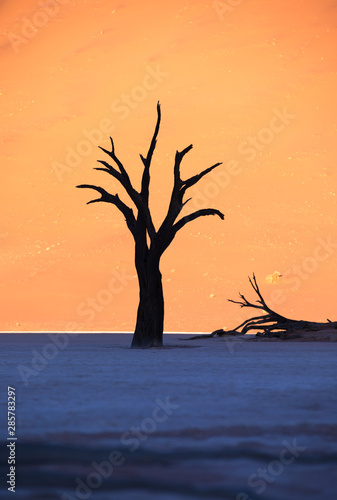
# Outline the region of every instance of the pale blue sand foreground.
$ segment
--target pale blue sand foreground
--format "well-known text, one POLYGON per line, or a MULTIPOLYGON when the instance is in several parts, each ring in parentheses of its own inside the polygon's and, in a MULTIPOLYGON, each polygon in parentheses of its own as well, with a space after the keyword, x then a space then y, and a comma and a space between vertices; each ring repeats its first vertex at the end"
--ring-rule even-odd
POLYGON ((337 343, 320 343, 227 341, 220 338, 189 340, 184 335, 165 335, 166 349, 130 350, 131 334, 46 335, 42 334, 1 334, 1 406, 6 409, 7 385, 16 388, 17 437, 16 494, 8 493, 4 478, 8 472, 7 426, 5 410, 1 419, 1 498, 29 499, 157 500, 207 499, 262 500, 335 500, 337 496, 337 394, 337 343))

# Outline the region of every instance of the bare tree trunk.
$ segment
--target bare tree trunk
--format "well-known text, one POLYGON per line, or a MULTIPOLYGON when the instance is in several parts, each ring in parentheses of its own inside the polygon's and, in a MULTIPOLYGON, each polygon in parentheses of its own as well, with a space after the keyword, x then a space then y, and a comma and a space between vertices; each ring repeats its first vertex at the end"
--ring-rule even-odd
POLYGON ((131 347, 134 348, 159 347, 163 345, 164 309, 164 302, 162 282, 162 276, 159 267, 159 262, 151 266, 151 259, 138 274, 140 291, 139 296, 139 303, 137 315, 137 320, 131 347))

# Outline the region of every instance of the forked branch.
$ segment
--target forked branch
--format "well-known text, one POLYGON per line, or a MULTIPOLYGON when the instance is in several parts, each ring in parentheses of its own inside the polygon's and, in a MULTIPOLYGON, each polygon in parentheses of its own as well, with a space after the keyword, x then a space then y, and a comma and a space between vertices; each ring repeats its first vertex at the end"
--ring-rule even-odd
MULTIPOLYGON (((110 137, 111 145, 111 151, 108 150, 100 146, 99 147, 102 151, 111 157, 118 167, 123 179, 128 186, 131 186, 131 182, 127 172, 126 171, 122 163, 117 156, 116 157, 114 143, 112 137, 110 137)), ((113 169, 114 168, 109 165, 107 166, 111 169, 113 169)), ((105 163, 98 160, 101 163, 105 163)))
POLYGON ((255 304, 248 301, 243 294, 239 293, 240 298, 241 297, 242 301, 237 301, 230 299, 227 301, 240 305, 241 308, 246 307, 248 307, 262 310, 266 312, 267 313, 276 315, 277 314, 268 307, 261 293, 254 273, 253 272, 253 277, 248 277, 250 283, 252 287, 256 293, 258 295, 259 299, 257 299, 255 304))
POLYGON ((219 216, 224 221, 224 215, 219 210, 210 208, 208 209, 201 209, 186 216, 185 216, 172 226, 168 231, 167 236, 165 241, 165 245, 163 248, 163 252, 167 248, 174 238, 178 231, 184 227, 187 223, 192 221, 202 216, 215 215, 219 216))
POLYGON ((135 235, 136 221, 134 215, 133 210, 129 207, 119 198, 118 194, 112 195, 102 188, 94 185, 82 184, 75 187, 79 188, 92 189, 102 194, 100 198, 94 199, 86 203, 89 204, 99 202, 103 202, 110 203, 116 206, 124 216, 128 227, 134 236, 135 235))
POLYGON ((166 240, 164 245, 165 249, 171 242, 178 230, 185 226, 188 222, 192 221, 201 216, 208 215, 217 215, 224 220, 224 216, 220 211, 212 209, 203 209, 184 217, 176 223, 176 221, 182 209, 191 198, 184 201, 184 196, 187 189, 193 186, 207 174, 222 163, 217 163, 210 167, 184 181, 181 177, 180 168, 182 160, 187 153, 192 149, 193 145, 190 145, 180 152, 178 150, 175 155, 174 174, 174 183, 170 203, 167 214, 158 232, 160 238, 166 240))

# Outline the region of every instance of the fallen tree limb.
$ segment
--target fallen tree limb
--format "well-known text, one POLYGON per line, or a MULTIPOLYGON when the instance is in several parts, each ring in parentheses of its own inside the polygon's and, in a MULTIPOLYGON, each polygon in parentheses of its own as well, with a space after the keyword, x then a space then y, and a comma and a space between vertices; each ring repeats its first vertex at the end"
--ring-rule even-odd
POLYGON ((248 301, 244 295, 240 293, 240 301, 228 299, 228 301, 239 305, 242 308, 251 308, 256 309, 263 313, 248 319, 232 330, 225 330, 221 329, 215 331, 210 334, 211 337, 218 336, 228 336, 243 335, 249 332, 256 331, 256 335, 260 337, 288 339, 293 338, 300 337, 299 332, 316 332, 329 329, 337 329, 337 321, 334 322, 328 319, 326 323, 313 322, 300 320, 293 320, 279 314, 271 309, 266 303, 260 291, 255 275, 253 273, 253 278, 249 277, 249 281, 251 285, 258 297, 255 303, 248 301))

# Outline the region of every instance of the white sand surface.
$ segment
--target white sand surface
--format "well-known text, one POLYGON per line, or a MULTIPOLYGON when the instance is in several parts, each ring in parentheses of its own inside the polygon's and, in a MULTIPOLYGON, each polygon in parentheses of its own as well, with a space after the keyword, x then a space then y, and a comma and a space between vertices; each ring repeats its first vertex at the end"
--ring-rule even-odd
MULTIPOLYGON (((73 336, 2 334, 0 338, 2 357, 0 373, 2 408, 6 403, 8 385, 17 388, 17 434, 20 453, 16 499, 41 499, 160 500, 204 498, 282 500, 335 500, 337 491, 336 461, 337 413, 336 343, 255 342, 214 338, 190 340, 184 335, 165 335, 166 349, 130 350, 130 334, 92 334, 73 336), (102 477, 93 464, 111 463, 111 453, 118 449, 122 463, 102 477), (80 478, 88 489, 76 489, 80 478), (99 486, 93 488, 95 477, 99 486)), ((6 419, 2 412, 1 428, 1 476, 7 474, 6 419)), ((14 498, 1 483, 1 498, 14 498)))

